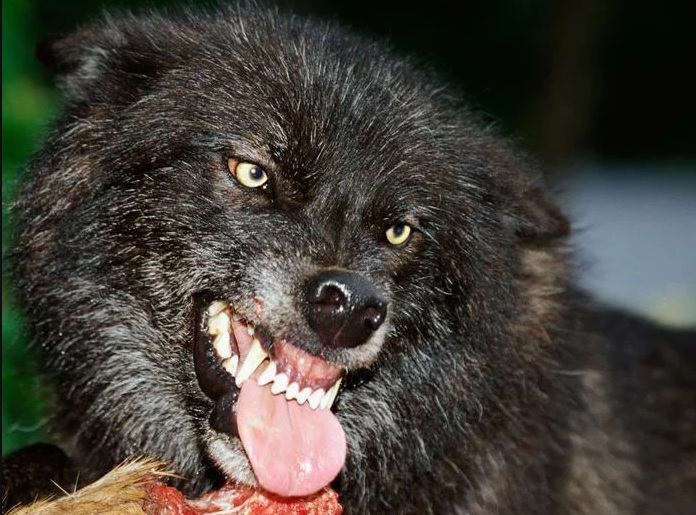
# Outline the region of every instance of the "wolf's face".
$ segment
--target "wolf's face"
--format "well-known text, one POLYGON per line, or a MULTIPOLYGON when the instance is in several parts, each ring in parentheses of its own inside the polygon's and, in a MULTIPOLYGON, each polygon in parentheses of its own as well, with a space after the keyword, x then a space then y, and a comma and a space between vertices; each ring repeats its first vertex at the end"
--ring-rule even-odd
POLYGON ((286 495, 305 495, 326 486, 343 470, 343 488, 368 489, 377 478, 419 468, 472 426, 495 387, 484 374, 505 352, 500 343, 517 312, 514 301, 521 240, 541 242, 565 230, 563 220, 541 201, 508 154, 426 75, 374 45, 326 27, 268 12, 234 13, 220 17, 175 22, 158 19, 125 19, 54 42, 46 57, 65 78, 66 111, 36 162, 18 207, 23 230, 18 247, 21 286, 44 367, 57 384, 62 422, 91 467, 101 472, 131 454, 146 454, 172 461, 192 492, 208 485, 217 472, 286 495))

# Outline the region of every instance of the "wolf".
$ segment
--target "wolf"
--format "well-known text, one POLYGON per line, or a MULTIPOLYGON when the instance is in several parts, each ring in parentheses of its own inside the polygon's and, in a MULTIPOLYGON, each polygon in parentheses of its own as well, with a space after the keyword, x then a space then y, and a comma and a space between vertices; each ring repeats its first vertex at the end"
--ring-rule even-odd
POLYGON ((58 76, 65 104, 28 170, 13 212, 18 229, 13 253, 14 275, 32 346, 55 396, 55 431, 85 480, 95 479, 130 456, 150 456, 169 462, 180 478, 174 483, 192 497, 231 481, 257 486, 281 496, 306 496, 332 485, 347 514, 688 513, 696 504, 696 339, 693 331, 672 332, 605 305, 576 287, 572 227, 534 162, 502 139, 431 70, 379 43, 333 24, 263 7, 230 7, 213 13, 119 15, 44 44, 38 55, 58 76))

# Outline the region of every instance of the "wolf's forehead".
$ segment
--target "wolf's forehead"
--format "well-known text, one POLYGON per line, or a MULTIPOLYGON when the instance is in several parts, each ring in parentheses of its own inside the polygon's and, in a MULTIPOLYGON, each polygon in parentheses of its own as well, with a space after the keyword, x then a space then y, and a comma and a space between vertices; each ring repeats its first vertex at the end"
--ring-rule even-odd
POLYGON ((254 110, 265 126, 281 128, 289 137, 315 138, 330 131, 345 138, 355 138, 365 134, 375 136, 401 127, 413 129, 424 120, 433 118, 434 105, 431 101, 438 92, 407 63, 395 58, 389 59, 370 56, 374 49, 356 42, 347 42, 340 47, 327 41, 324 45, 311 44, 300 35, 290 35, 287 40, 279 41, 277 35, 270 34, 257 40, 251 36, 242 44, 233 41, 224 47, 210 48, 202 55, 194 55, 186 82, 198 86, 190 93, 204 102, 207 95, 216 97, 220 107, 231 109, 246 116, 254 114, 243 111, 254 110))
MULTIPOLYGON (((390 176, 389 184, 397 185, 400 192, 410 188, 409 179, 420 185, 424 181, 413 176, 432 172, 427 181, 442 181, 447 163, 454 161, 452 147, 454 120, 445 118, 446 96, 407 62, 393 56, 374 55, 375 49, 359 40, 345 39, 334 41, 327 35, 308 34, 297 31, 259 33, 246 30, 243 40, 213 39, 206 42, 203 52, 191 54, 191 66, 173 69, 160 83, 167 98, 159 97, 180 115, 168 117, 168 123, 179 124, 200 132, 201 139, 215 142, 214 146, 260 164, 273 163, 300 198, 311 189, 331 186, 338 189, 347 177, 359 177, 360 182, 345 189, 355 193, 363 187, 373 192, 383 177, 390 176)), ((326 198, 333 198, 335 192, 327 191, 326 198)))

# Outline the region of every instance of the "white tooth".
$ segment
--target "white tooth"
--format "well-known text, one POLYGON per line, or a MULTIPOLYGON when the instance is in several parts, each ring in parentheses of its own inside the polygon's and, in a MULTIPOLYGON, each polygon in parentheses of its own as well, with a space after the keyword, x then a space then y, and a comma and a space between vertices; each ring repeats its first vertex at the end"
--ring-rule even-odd
POLYGON ((275 376, 274 382, 271 388, 271 393, 275 395, 285 391, 289 383, 289 379, 287 375, 283 373, 281 373, 275 376))
POLYGON ((254 334, 254 327, 251 325, 247 325, 247 331, 249 336, 253 336, 254 334))
POLYGON ((331 404, 330 403, 330 407, 335 399, 340 388, 341 383, 342 381, 342 377, 340 377, 334 384, 331 389, 333 391, 331 404))
POLYGON ((312 394, 313 390, 309 387, 305 387, 297 396, 297 400, 300 405, 304 404, 310 396, 312 394))
POLYGON ((331 396, 331 392, 329 390, 322 398, 319 404, 319 408, 322 409, 326 409, 328 405, 328 401, 329 401, 331 396))
POLYGON ((235 381, 237 386, 240 387, 243 382, 251 376, 251 375, 266 358, 268 358, 268 354, 262 348, 259 340, 254 339, 245 359, 239 370, 235 381))
POLYGON ((316 389, 311 395, 308 400, 309 404, 312 409, 317 409, 318 406, 325 394, 325 391, 322 389, 316 389))
POLYGON ((230 325, 230 321, 229 317, 226 312, 223 311, 214 316, 209 318, 208 323, 208 333, 211 335, 216 335, 224 333, 229 331, 230 325))
POLYGON ((232 357, 232 350, 230 342, 230 336, 228 332, 224 332, 217 335, 213 342, 213 346, 216 352, 220 358, 225 359, 232 357))
POLYGON ((293 382, 287 387, 286 394, 286 399, 289 400, 296 398, 299 392, 299 386, 297 382, 293 382))
POLYGON ((271 361, 270 362, 264 371, 260 376, 257 381, 260 386, 264 386, 272 382, 276 374, 276 366, 275 362, 271 361))
POLYGON ((329 390, 321 401, 320 406, 323 409, 330 408, 335 400, 342 378, 339 378, 329 390))
POLYGON ((239 355, 234 355, 228 359, 223 362, 223 367, 227 372, 233 376, 235 376, 237 371, 239 359, 239 355))
POLYGON ((229 303, 225 301, 213 301, 209 306, 206 311, 208 317, 212 317, 216 315, 228 307, 229 303))

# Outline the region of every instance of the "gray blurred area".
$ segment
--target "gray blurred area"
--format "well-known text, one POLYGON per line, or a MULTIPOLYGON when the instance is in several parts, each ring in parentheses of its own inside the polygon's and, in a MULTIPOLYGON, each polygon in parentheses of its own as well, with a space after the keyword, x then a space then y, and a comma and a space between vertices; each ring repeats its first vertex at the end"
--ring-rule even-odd
POLYGON ((562 195, 575 222, 576 235, 573 242, 579 247, 581 284, 608 301, 647 315, 672 325, 696 325, 696 175, 680 168, 633 166, 612 167, 599 165, 585 165, 572 168, 564 179, 565 190, 562 195))

